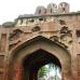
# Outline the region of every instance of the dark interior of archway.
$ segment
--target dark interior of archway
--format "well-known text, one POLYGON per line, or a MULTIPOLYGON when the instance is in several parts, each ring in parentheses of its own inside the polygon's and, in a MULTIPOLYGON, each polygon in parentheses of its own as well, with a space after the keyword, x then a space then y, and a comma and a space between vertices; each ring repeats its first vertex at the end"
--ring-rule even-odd
POLYGON ((43 66, 49 63, 51 63, 55 64, 61 68, 61 65, 58 59, 59 58, 57 58, 53 55, 44 50, 38 50, 25 57, 23 61, 24 75, 24 80, 37 80, 37 78, 38 70, 43 66))

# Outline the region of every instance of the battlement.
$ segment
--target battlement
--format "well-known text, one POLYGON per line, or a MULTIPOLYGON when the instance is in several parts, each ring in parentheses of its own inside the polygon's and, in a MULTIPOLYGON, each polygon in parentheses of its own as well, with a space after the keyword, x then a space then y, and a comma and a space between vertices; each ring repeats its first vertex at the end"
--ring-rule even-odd
POLYGON ((38 6, 35 13, 37 15, 47 15, 58 14, 62 14, 69 13, 70 7, 69 9, 69 4, 65 2, 61 2, 58 6, 54 3, 50 3, 47 7, 46 9, 44 6, 38 6))

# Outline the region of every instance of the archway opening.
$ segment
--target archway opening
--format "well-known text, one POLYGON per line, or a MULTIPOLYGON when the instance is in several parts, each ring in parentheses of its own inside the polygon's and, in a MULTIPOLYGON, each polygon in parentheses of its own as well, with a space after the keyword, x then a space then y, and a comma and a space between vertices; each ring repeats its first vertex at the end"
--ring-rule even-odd
MULTIPOLYGON (((24 80, 39 80, 43 77, 40 77, 41 73, 40 75, 40 70, 44 67, 51 68, 47 70, 50 70, 48 71, 47 71, 46 75, 50 74, 49 75, 51 76, 48 76, 44 79, 42 80, 58 80, 57 79, 57 77, 58 74, 59 76, 60 79, 58 79, 59 80, 61 80, 62 76, 61 72, 62 70, 62 68, 60 62, 57 57, 56 57, 50 53, 44 50, 40 49, 41 50, 38 50, 26 56, 23 61, 23 65, 24 75, 24 80), (56 77, 55 79, 53 79, 51 78, 55 76, 54 75, 57 76, 56 77), (55 74, 56 73, 57 74, 57 75, 56 75, 55 74), (50 75, 51 73, 52 75, 50 75), (49 79, 50 77, 51 79, 49 79)), ((43 72, 42 73, 43 75, 43 72)))

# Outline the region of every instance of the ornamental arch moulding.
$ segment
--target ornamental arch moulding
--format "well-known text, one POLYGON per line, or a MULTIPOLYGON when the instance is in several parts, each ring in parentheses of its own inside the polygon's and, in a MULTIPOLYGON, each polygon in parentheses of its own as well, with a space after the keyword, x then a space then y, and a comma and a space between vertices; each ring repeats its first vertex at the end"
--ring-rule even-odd
POLYGON ((7 73, 8 71, 7 80, 26 80, 23 78, 25 77, 21 75, 24 74, 23 66, 22 64, 24 63, 22 63, 25 57, 32 54, 36 51, 43 50, 41 51, 45 51, 54 56, 58 59, 61 65, 62 69, 62 80, 71 80, 70 78, 71 76, 70 77, 71 73, 71 70, 70 72, 71 68, 71 57, 68 51, 64 48, 55 42, 46 38, 41 36, 38 36, 28 41, 26 41, 17 46, 16 48, 11 51, 10 52, 9 56, 10 55, 8 59, 9 62, 7 66, 7 71, 8 69, 7 73), (9 79, 8 77, 9 75, 9 79))

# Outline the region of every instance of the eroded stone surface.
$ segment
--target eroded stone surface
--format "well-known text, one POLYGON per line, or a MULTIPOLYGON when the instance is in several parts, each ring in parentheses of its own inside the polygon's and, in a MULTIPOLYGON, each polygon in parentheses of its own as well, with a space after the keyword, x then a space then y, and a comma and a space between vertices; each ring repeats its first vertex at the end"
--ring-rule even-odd
MULTIPOLYGON (((69 5, 66 3, 61 3, 58 8, 59 9, 58 12, 62 13, 63 11, 63 14, 53 14, 49 12, 52 7, 50 6, 54 5, 53 6, 52 12, 57 9, 57 6, 52 4, 51 3, 48 7, 49 10, 45 11, 47 10, 43 7, 39 7, 38 9, 38 13, 37 11, 36 14, 41 13, 40 15, 35 15, 23 16, 19 16, 15 21, 15 25, 12 27, 0 27, 0 80, 26 80, 22 78, 24 77, 19 75, 23 74, 24 75, 23 67, 20 64, 20 66, 17 64, 15 63, 22 63, 23 60, 25 56, 29 55, 40 49, 45 50, 51 54, 57 57, 61 63, 62 69, 62 79, 65 80, 79 80, 80 78, 80 13, 76 12, 77 13, 69 13, 69 5), (49 15, 46 15, 46 13, 47 11, 49 15), (69 56, 68 54, 69 52, 69 56), (43 14, 45 15, 42 15, 43 14), (14 66, 15 65, 17 66, 14 66), (17 69, 18 68, 20 69, 17 69), (14 77, 15 76, 17 77, 14 77)), ((37 60, 39 61, 38 58, 37 60)), ((36 76, 36 73, 35 74, 36 76)))

